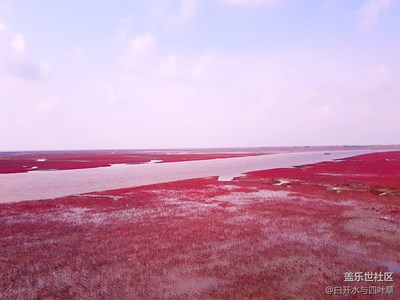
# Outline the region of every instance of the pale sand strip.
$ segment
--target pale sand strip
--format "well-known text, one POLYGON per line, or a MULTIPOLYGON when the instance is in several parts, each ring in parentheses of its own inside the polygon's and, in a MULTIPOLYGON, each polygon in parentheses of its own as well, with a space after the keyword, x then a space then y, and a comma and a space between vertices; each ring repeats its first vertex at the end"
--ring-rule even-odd
POLYGON ((217 176, 235 177, 247 172, 279 168, 284 168, 338 159, 375 152, 390 151, 386 149, 375 150, 358 150, 330 151, 330 155, 324 155, 324 151, 312 152, 284 153, 255 156, 206 160, 179 162, 132 165, 116 165, 109 167, 87 169, 56 171, 38 171, 26 173, 10 174, 0 174, 0 203, 15 202, 29 200, 50 199, 70 195, 147 185, 188 179, 217 176))

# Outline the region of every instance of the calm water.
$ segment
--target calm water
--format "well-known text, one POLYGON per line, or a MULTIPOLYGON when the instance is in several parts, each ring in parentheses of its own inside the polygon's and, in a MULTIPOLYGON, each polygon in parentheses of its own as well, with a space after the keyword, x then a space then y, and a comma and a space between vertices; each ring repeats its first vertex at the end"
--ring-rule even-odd
POLYGON ((349 157, 369 153, 386 151, 387 150, 362 150, 330 151, 330 155, 324 155, 324 151, 289 153, 283 153, 255 156, 207 160, 150 164, 128 165, 114 165, 110 167, 74 170, 37 171, 28 173, 8 174, 0 174, 0 203, 13 202, 31 200, 48 199, 76 194, 132 187, 181 180, 214 176, 237 177, 246 172, 279 168, 285 168, 349 157))

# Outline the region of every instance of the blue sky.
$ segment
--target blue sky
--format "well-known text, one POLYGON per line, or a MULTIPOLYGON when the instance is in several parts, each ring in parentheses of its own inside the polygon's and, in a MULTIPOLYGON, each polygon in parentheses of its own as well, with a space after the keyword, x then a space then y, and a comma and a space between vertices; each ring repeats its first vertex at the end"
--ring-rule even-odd
POLYGON ((400 129, 397 114, 400 110, 399 54, 400 2, 393 0, 329 0, 323 1, 279 0, 172 0, 128 1, 118 0, 46 1, 0 1, 0 150, 137 148, 204 147, 349 144, 389 144, 400 143, 397 133, 400 129))

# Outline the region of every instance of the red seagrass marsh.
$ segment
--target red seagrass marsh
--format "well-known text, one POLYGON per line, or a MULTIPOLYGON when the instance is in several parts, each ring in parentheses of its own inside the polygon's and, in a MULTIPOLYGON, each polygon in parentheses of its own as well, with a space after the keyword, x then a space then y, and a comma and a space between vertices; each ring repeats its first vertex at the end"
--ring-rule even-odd
POLYGON ((0 300, 283 300, 400 299, 400 1, 390 0, 325 1, 295 0, 102 0, 67 1, 0 0, 0 300))
MULTIPOLYGON (((400 151, 367 154, 341 159, 287 168, 250 172, 228 181, 219 181, 217 176, 177 181, 115 190, 95 192, 52 199, 0 204, 0 237, 1 261, 0 298, 13 299, 67 299, 71 298, 94 299, 298 299, 298 295, 312 299, 329 298, 325 290, 327 286, 357 286, 358 282, 344 282, 345 272, 393 272, 394 282, 377 282, 381 285, 392 286, 395 293, 400 287, 400 151)), ((383 298, 392 299, 389 294, 382 294, 383 298)))

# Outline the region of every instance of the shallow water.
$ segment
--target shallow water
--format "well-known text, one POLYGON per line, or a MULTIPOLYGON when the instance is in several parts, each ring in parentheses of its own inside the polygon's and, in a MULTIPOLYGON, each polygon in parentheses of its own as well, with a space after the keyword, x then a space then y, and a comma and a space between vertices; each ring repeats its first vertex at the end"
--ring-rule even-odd
POLYGON ((0 174, 0 203, 15 202, 29 200, 49 199, 76 194, 132 187, 189 179, 216 176, 224 178, 235 177, 243 173, 278 168, 285 168, 327 161, 376 152, 385 152, 390 150, 377 150, 357 150, 331 151, 329 156, 324 155, 324 151, 288 153, 283 153, 254 156, 205 160, 164 163, 158 163, 131 165, 124 164, 98 168, 73 170, 61 170, 12 174, 0 174))

